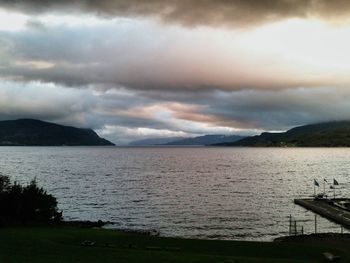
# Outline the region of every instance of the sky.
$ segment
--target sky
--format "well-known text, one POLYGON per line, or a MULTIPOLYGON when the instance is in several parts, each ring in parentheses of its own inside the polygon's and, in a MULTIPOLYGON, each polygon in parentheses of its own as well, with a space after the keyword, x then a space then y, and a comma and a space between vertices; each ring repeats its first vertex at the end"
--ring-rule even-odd
POLYGON ((258 134, 264 131, 283 131, 295 126, 318 122, 350 119, 350 0, 186 0, 100 0, 24 1, 0 0, 0 120, 24 118, 33 118, 62 124, 94 129, 99 135, 118 144, 125 144, 133 140, 158 137, 185 137, 209 134, 232 134, 247 135, 258 134))

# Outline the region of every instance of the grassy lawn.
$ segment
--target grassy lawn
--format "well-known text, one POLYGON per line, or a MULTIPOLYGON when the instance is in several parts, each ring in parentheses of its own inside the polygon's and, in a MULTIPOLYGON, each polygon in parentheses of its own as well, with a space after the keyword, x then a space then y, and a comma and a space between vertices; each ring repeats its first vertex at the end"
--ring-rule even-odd
POLYGON ((8 228, 0 229, 0 262, 100 262, 104 263, 113 262, 216 262, 238 263, 263 262, 269 263, 305 262, 322 262, 322 252, 329 251, 342 256, 342 262, 350 262, 349 252, 347 246, 338 248, 321 244, 296 244, 261 242, 215 241, 181 239, 152 237, 121 233, 116 231, 99 229, 85 229, 66 227, 49 228, 45 227, 22 227, 18 228, 8 228), (96 242, 96 246, 88 247, 80 245, 83 240, 88 240, 96 242))

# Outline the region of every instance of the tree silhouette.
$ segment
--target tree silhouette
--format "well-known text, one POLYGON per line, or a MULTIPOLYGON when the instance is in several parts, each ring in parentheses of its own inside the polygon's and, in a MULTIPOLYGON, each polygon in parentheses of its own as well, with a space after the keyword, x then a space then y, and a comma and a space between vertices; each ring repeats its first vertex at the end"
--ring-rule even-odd
POLYGON ((49 194, 42 188, 38 186, 35 180, 32 180, 28 186, 22 186, 16 182, 11 184, 9 177, 0 175, 0 224, 3 225, 30 224, 28 223, 47 223, 60 222, 62 219, 62 213, 58 211, 56 198, 49 194))

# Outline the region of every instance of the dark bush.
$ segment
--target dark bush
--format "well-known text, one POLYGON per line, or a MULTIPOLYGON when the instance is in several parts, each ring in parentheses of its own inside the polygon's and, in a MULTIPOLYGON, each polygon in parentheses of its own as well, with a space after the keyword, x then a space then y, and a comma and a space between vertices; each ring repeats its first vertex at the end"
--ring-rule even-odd
POLYGON ((35 179, 27 186, 22 186, 16 182, 12 184, 7 176, 0 175, 0 225, 7 225, 26 224, 35 223, 59 223, 62 219, 62 213, 58 212, 57 203, 56 198, 49 194, 42 188, 37 186, 35 179))

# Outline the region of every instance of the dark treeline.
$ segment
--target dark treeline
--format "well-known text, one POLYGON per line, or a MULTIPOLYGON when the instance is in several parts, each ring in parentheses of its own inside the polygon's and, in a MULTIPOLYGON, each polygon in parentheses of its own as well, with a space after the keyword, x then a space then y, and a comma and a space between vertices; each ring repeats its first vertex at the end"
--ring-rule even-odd
POLYGON ((59 223, 62 219, 62 214, 58 211, 56 198, 49 194, 42 188, 37 186, 36 180, 31 181, 29 185, 23 186, 17 183, 11 183, 9 177, 0 175, 0 226, 15 225, 42 223, 59 223))

